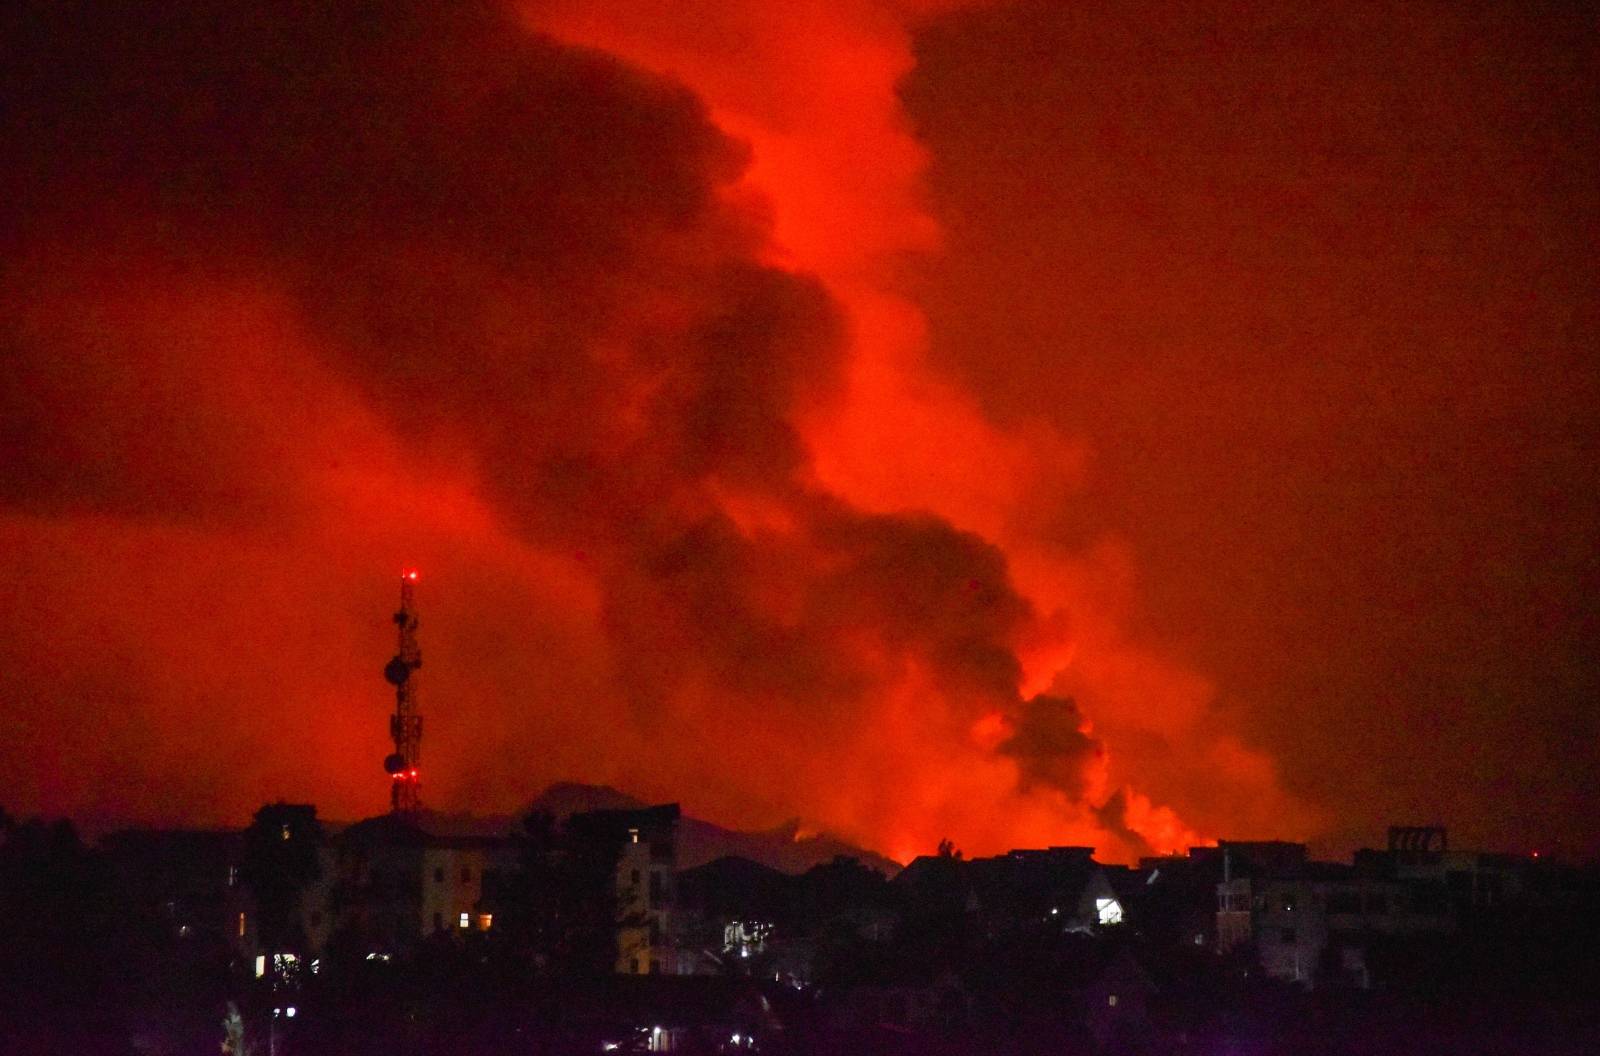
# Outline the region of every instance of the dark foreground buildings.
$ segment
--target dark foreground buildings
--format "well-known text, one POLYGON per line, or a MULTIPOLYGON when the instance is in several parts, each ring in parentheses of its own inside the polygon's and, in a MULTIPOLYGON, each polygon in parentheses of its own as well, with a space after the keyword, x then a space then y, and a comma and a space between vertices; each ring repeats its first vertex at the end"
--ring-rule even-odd
POLYGON ((66 825, 4 820, 0 848, 0 1052, 359 1054, 684 1052, 853 1053, 1572 1053, 1596 1051, 1596 871, 1449 848, 1442 830, 1395 829, 1387 846, 1342 863, 1314 862, 1299 843, 1228 842, 1126 867, 1101 865, 1087 848, 1047 848, 969 860, 950 850, 916 860, 892 878, 844 857, 796 875, 733 856, 681 868, 676 805, 486 822, 416 812, 329 826, 307 805, 269 804, 245 831, 116 833, 87 848, 66 825))

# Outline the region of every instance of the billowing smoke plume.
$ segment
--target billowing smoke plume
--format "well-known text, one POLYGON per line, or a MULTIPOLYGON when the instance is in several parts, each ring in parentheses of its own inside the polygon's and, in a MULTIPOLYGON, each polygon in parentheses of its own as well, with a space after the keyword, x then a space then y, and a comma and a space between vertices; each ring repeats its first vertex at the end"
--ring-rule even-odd
POLYGON ((1073 700, 1040 694, 1028 702, 1015 724, 1015 733, 999 746, 1000 751, 1016 758, 1023 789, 1027 790, 1037 785, 1058 788, 1076 800, 1082 800, 1090 791, 1090 770, 1103 748, 1085 732, 1085 720, 1073 700))
MULTIPOLYGON (((422 565, 426 797, 443 806, 506 810, 560 776, 614 782, 739 824, 796 814, 904 857, 949 834, 974 852, 1025 842, 1098 842, 1114 854, 1174 845, 1196 833, 1134 791, 1076 705, 1045 690, 1146 713, 1152 762, 1200 722, 1206 691, 1174 703, 1162 674, 1138 687, 1101 590, 1106 563, 1028 542, 1033 505, 1068 493, 1073 446, 1053 434, 1001 434, 920 364, 916 312, 886 286, 887 256, 933 245, 933 228, 912 204, 919 151, 895 123, 893 85, 908 63, 904 29, 884 11, 864 8, 769 27, 748 10, 723 45, 788 68, 770 79, 662 32, 662 54, 638 54, 606 33, 641 12, 590 6, 587 32, 554 9, 517 12, 475 3, 184 5, 170 9, 54 2, 14 6, 0 53, 11 160, 0 179, 3 502, 3 615, 17 631, 0 648, 9 722, 0 761, 33 808, 224 821, 275 795, 309 798, 344 816, 380 807, 389 570, 422 565), (872 148, 846 173, 840 155, 872 148)), ((1246 784, 1271 791, 1271 768, 1256 760, 1246 784)))

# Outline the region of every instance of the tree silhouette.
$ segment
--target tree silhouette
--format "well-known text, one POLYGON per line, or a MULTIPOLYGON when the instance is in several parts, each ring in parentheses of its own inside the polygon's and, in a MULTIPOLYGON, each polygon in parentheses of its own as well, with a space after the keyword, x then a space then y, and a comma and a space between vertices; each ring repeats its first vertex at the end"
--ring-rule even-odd
POLYGON ((300 918, 300 899, 306 885, 320 877, 320 850, 325 836, 314 806, 279 802, 260 807, 246 833, 241 875, 256 903, 261 944, 275 952, 303 952, 306 942, 300 918))
POLYGON ((520 868, 505 880, 500 896, 495 931, 504 951, 533 962, 542 973, 577 978, 594 978, 609 975, 615 965, 617 928, 629 923, 621 918, 615 880, 622 840, 607 830, 586 825, 583 815, 575 815, 563 826, 546 812, 534 812, 525 817, 520 835, 520 868))
POLYGON ((93 1051, 101 1034, 114 1033, 127 947, 121 936, 129 916, 103 859, 81 842, 70 822, 18 821, 8 816, 0 820, 0 1052, 31 1051, 32 1043, 47 1037, 71 1050, 71 1038, 83 1043, 78 1051, 93 1051))

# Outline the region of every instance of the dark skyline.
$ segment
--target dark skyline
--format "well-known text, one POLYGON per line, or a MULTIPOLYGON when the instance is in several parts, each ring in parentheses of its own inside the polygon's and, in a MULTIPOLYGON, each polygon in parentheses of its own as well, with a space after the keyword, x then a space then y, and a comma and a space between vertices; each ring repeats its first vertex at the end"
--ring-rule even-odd
POLYGON ((1119 5, 574 3, 186 6, 112 12, 81 3, 14 4, 0 40, 7 164, 0 172, 0 452, 2 805, 12 812, 221 825, 281 796, 350 819, 382 811, 395 575, 418 566, 427 801, 443 809, 516 810, 552 780, 598 781, 747 829, 795 817, 903 860, 948 837, 972 853, 1080 842, 1115 860, 1218 837, 1303 839, 1338 853, 1396 823, 1443 822, 1459 845, 1596 853, 1596 440, 1597 28, 1568 5, 1224 5, 1161 16, 1119 5))

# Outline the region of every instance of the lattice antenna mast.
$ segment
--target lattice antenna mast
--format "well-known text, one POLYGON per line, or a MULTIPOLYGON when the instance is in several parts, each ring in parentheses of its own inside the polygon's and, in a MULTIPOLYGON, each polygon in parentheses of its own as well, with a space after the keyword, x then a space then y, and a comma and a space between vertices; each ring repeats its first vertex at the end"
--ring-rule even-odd
POLYGON ((390 719, 390 729, 395 749, 385 760, 385 769, 391 777, 391 808, 397 814, 415 814, 420 808, 420 748, 422 732, 422 717, 418 712, 417 671, 422 663, 416 635, 418 621, 415 613, 414 594, 417 572, 408 568, 401 575, 401 604, 393 618, 398 628, 398 651, 384 668, 384 677, 396 690, 395 712, 390 719))

